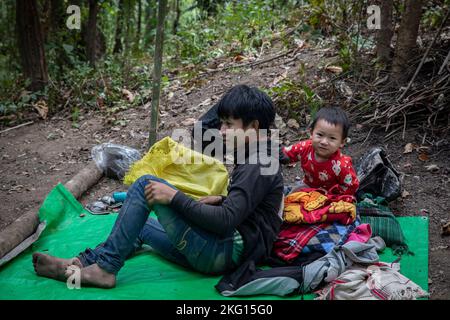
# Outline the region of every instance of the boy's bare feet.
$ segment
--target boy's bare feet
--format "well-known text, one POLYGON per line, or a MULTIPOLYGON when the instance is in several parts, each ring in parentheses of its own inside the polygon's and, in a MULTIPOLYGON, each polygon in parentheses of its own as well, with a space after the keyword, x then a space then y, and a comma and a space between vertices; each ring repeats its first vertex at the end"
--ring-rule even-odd
MULTIPOLYGON (((102 288, 108 289, 110 288, 114 288, 116 283, 116 276, 102 269, 96 264, 91 265, 81 269, 81 284, 86 286, 102 288)), ((73 274, 74 270, 67 269, 65 273, 65 278, 69 278, 73 274)))
POLYGON ((66 281, 66 275, 65 277, 66 268, 70 265, 75 265, 81 268, 83 267, 81 263, 78 258, 64 259, 53 257, 49 255, 40 253, 34 253, 32 257, 33 264, 35 272, 40 276, 50 278, 61 281, 66 281))

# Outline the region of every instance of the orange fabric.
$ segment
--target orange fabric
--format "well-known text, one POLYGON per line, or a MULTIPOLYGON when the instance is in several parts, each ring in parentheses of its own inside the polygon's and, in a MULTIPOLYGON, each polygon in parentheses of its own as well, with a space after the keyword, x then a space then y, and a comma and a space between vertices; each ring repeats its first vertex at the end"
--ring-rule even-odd
POLYGON ((296 192, 292 194, 287 196, 285 200, 285 204, 294 203, 302 203, 304 207, 307 211, 311 211, 319 208, 322 207, 327 200, 327 197, 319 192, 315 191, 311 191, 313 192, 296 192))
POLYGON ((356 218, 356 208, 355 204, 347 202, 341 200, 337 202, 332 202, 328 210, 329 213, 350 213, 351 218, 354 219, 356 218))
POLYGON ((304 223, 309 224, 324 222, 340 221, 344 224, 352 223, 356 217, 356 211, 355 200, 353 196, 343 195, 345 196, 329 195, 325 195, 323 190, 315 189, 302 189, 302 191, 292 193, 285 198, 284 214, 283 218, 286 223, 296 224, 300 224, 304 223))

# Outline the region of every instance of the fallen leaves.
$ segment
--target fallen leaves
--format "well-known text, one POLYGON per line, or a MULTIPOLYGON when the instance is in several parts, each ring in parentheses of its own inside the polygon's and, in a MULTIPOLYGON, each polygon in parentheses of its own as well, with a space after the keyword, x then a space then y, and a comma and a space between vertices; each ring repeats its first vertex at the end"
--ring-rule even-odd
POLYGON ((274 123, 276 127, 276 128, 281 129, 286 127, 286 125, 283 120, 281 116, 277 114, 276 113, 274 123))
POLYGON ((420 153, 418 157, 419 160, 424 162, 429 160, 429 156, 425 153, 420 153))
POLYGON ((197 120, 194 118, 188 118, 184 120, 181 123, 181 125, 186 126, 190 126, 194 124, 197 120))
POLYGON ((122 93, 127 99, 131 104, 133 102, 135 97, 132 92, 131 92, 128 90, 124 88, 123 90, 122 88, 122 93))
POLYGON ((38 112, 41 118, 45 120, 47 118, 48 112, 48 108, 47 103, 43 100, 39 100, 39 101, 32 105, 34 109, 38 112))
POLYGON ((325 67, 325 70, 332 73, 339 74, 343 72, 343 68, 339 66, 334 66, 333 65, 325 67))
POLYGON ((347 97, 351 97, 353 96, 353 92, 351 88, 343 81, 338 81, 337 84, 339 90, 343 95, 347 97))
POLYGON ((416 151, 419 153, 418 158, 419 160, 424 162, 429 161, 429 154, 428 156, 429 147, 423 146, 419 146, 413 143, 407 143, 404 148, 403 154, 408 154, 414 152, 412 151, 416 151))
POLYGON ((274 86, 278 84, 280 82, 286 79, 288 74, 288 69, 286 69, 284 73, 278 76, 273 80, 272 85, 274 86))
POLYGON ((233 58, 233 59, 234 62, 238 62, 243 61, 248 59, 248 58, 240 54, 239 54, 237 55, 233 58))
POLYGON ((304 48, 308 48, 309 46, 304 40, 298 39, 294 39, 294 43, 295 43, 297 47, 296 50, 300 50, 304 48))
POLYGON ((444 225, 442 228, 442 234, 443 236, 447 236, 450 235, 450 221, 445 224, 444 225))
POLYGON ((437 172, 439 171, 439 167, 437 165, 433 164, 429 165, 424 167, 427 169, 425 170, 433 172, 437 172))
POLYGON ((403 154, 411 153, 413 150, 417 148, 417 146, 416 145, 411 143, 407 143, 404 148, 404 150, 403 154))
POLYGON ((287 123, 287 126, 290 128, 295 129, 299 129, 300 125, 298 123, 295 119, 289 119, 287 123))
POLYGON ((198 108, 206 106, 209 106, 211 104, 212 100, 211 98, 207 98, 207 99, 201 102, 197 107, 198 108))

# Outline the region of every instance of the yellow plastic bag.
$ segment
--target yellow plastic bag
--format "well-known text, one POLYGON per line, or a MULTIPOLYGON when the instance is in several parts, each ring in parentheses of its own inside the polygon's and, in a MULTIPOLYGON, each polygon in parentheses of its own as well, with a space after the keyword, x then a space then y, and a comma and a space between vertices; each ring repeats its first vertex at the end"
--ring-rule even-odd
POLYGON ((197 200, 201 197, 209 195, 227 195, 228 175, 227 170, 223 164, 215 158, 209 157, 188 148, 178 143, 169 137, 167 137, 154 144, 147 154, 143 158, 132 165, 124 178, 124 184, 130 185, 136 181, 141 176, 148 174, 164 179, 186 194, 197 200))

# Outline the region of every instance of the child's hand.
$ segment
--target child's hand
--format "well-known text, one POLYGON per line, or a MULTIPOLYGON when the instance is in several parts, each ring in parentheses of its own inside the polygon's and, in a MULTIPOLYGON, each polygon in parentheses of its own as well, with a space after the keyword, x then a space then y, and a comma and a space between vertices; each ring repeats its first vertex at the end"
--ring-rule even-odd
POLYGON ((222 197, 220 196, 206 196, 199 199, 199 201, 200 203, 212 205, 217 205, 221 203, 222 201, 222 197))
POLYGON ((154 204, 164 204, 166 205, 170 203, 177 192, 178 191, 162 183, 153 181, 149 181, 149 182, 145 187, 145 197, 150 207, 154 204))

